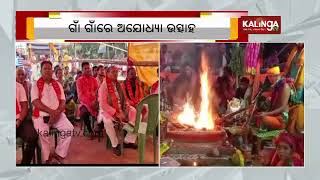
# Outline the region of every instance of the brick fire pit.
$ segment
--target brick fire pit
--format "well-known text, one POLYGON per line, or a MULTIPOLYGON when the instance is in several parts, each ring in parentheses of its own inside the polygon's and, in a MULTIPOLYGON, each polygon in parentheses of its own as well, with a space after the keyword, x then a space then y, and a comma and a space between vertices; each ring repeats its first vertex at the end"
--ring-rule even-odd
POLYGON ((227 137, 227 135, 224 129, 220 127, 216 126, 216 128, 212 130, 208 130, 191 128, 184 128, 186 129, 180 128, 175 128, 177 127, 172 128, 172 126, 167 128, 166 136, 165 139, 172 139, 176 141, 182 142, 201 143, 211 142, 224 141, 227 137))

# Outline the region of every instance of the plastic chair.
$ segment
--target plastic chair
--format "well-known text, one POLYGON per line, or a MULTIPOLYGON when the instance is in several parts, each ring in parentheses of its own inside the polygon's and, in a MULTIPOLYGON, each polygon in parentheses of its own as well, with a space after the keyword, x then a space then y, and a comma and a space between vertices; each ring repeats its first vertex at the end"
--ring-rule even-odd
POLYGON ((125 131, 134 133, 138 134, 138 143, 139 161, 137 161, 141 164, 144 163, 144 155, 145 151, 146 137, 148 135, 152 135, 153 137, 154 153, 154 163, 156 163, 157 155, 157 144, 158 140, 157 135, 157 130, 159 123, 159 95, 157 94, 153 94, 148 96, 141 100, 141 101, 137 106, 136 111, 137 109, 135 125, 134 127, 127 124, 123 127, 122 131, 126 130, 125 131), (149 105, 148 106, 148 117, 146 122, 142 122, 142 118, 141 120, 143 105, 145 104, 149 105), (143 128, 144 130, 143 125, 144 127, 146 123, 146 128, 144 132, 143 128))

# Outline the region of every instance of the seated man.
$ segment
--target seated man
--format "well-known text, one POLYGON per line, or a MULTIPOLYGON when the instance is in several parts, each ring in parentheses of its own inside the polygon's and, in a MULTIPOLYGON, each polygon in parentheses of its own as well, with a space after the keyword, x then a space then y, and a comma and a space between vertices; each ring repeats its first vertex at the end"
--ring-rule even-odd
MULTIPOLYGON (((124 110, 125 108, 125 99, 120 85, 117 80, 118 72, 118 68, 114 67, 107 68, 106 79, 102 84, 99 89, 98 97, 100 108, 100 112, 98 122, 102 120, 104 122, 104 126, 107 134, 110 138, 113 149, 113 153, 118 156, 122 155, 121 154, 120 147, 118 140, 117 135, 114 128, 114 121, 118 121, 123 122, 126 118, 124 110)), ((135 142, 136 138, 135 134, 128 133, 124 139, 125 143, 125 147, 129 147, 136 148, 135 142)))
POLYGON ((123 83, 121 85, 127 102, 132 106, 136 106, 144 96, 142 86, 142 82, 137 78, 136 71, 133 67, 129 67, 127 71, 127 76, 123 83))
POLYGON ((31 121, 32 109, 32 105, 30 96, 32 83, 27 80, 27 76, 25 70, 22 68, 17 68, 16 71, 16 82, 21 83, 19 84, 23 85, 26 95, 28 102, 28 115, 27 115, 31 121))
POLYGON ((235 93, 235 97, 238 99, 241 99, 245 101, 245 102, 247 106, 250 102, 250 98, 252 93, 252 88, 250 86, 250 80, 248 78, 244 77, 243 76, 240 80, 240 82, 239 86, 236 91, 235 93))
POLYGON ((261 127, 265 127, 269 129, 270 130, 282 129, 286 128, 286 126, 288 122, 288 118, 289 104, 288 106, 290 95, 290 87, 288 83, 287 84, 286 79, 282 79, 280 73, 280 69, 278 66, 271 68, 267 71, 269 80, 271 81, 273 89, 272 88, 271 105, 271 110, 268 112, 262 112, 258 113, 257 125, 261 127))
POLYGON ((64 113, 65 105, 65 97, 63 89, 60 83, 53 79, 52 78, 53 71, 52 70, 52 63, 49 61, 43 61, 41 64, 41 77, 32 85, 31 94, 32 103, 34 107, 33 114, 33 122, 36 129, 39 135, 41 145, 42 153, 42 159, 47 163, 51 163, 51 160, 55 159, 59 163, 63 163, 63 159, 67 156, 68 151, 71 140, 71 135, 74 128, 64 113), (57 128, 60 133, 58 137, 58 143, 53 156, 49 158, 50 152, 50 144, 49 129, 50 127, 57 128))
POLYGON ((127 105, 128 119, 130 124, 134 125, 135 120, 136 116, 136 107, 141 100, 143 99, 144 95, 143 93, 142 82, 137 78, 135 69, 133 67, 129 67, 127 71, 127 75, 126 79, 121 85, 125 100, 127 105))
POLYGON ((61 84, 63 85, 64 93, 66 97, 66 109, 65 113, 68 119, 73 123, 74 123, 75 118, 76 104, 73 99, 74 99, 74 95, 72 92, 72 87, 73 81, 74 81, 72 76, 69 72, 69 67, 65 65, 64 74, 63 80, 61 84))
POLYGON ((100 86, 105 79, 105 71, 103 66, 101 65, 99 65, 97 69, 97 75, 96 79, 99 85, 100 86))
POLYGON ((22 68, 17 68, 16 71, 16 81, 21 84, 22 84, 25 90, 27 97, 28 100, 30 100, 30 96, 31 84, 29 81, 27 81, 26 73, 24 69, 22 68))
POLYGON ((82 65, 82 73, 81 77, 77 80, 76 85, 79 100, 81 105, 80 106, 80 119, 83 120, 90 134, 90 138, 93 139, 94 137, 93 127, 91 127, 90 116, 95 117, 97 117, 97 110, 98 110, 96 106, 97 104, 97 91, 99 87, 97 80, 92 76, 91 71, 90 64, 87 62, 83 62, 82 65))
POLYGON ((24 142, 27 142, 27 145, 23 153, 21 164, 26 165, 26 164, 30 164, 32 159, 33 159, 35 148, 37 144, 38 137, 37 133, 34 128, 31 119, 27 118, 28 110, 28 101, 25 90, 22 84, 16 82, 16 132, 16 136, 22 138, 24 142))
POLYGON ((64 71, 64 83, 68 82, 67 83, 69 84, 74 81, 74 79, 72 75, 69 71, 69 66, 65 66, 64 71))

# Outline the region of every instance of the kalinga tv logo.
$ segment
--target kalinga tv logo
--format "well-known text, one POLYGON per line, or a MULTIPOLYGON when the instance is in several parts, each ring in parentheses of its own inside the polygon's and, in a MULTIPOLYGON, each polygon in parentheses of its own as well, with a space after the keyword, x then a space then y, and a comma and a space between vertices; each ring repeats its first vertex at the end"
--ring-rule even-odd
POLYGON ((253 34, 280 34, 281 32, 281 17, 279 16, 242 16, 239 20, 238 26, 239 24, 239 29, 240 33, 253 34))

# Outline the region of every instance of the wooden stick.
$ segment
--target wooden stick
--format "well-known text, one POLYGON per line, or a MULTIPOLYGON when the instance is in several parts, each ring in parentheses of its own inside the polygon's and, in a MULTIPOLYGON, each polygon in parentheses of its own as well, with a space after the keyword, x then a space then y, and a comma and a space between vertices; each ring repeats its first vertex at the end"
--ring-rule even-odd
POLYGON ((233 117, 234 116, 246 110, 250 109, 253 105, 248 106, 247 108, 243 108, 237 111, 226 115, 220 118, 222 120, 233 117))

